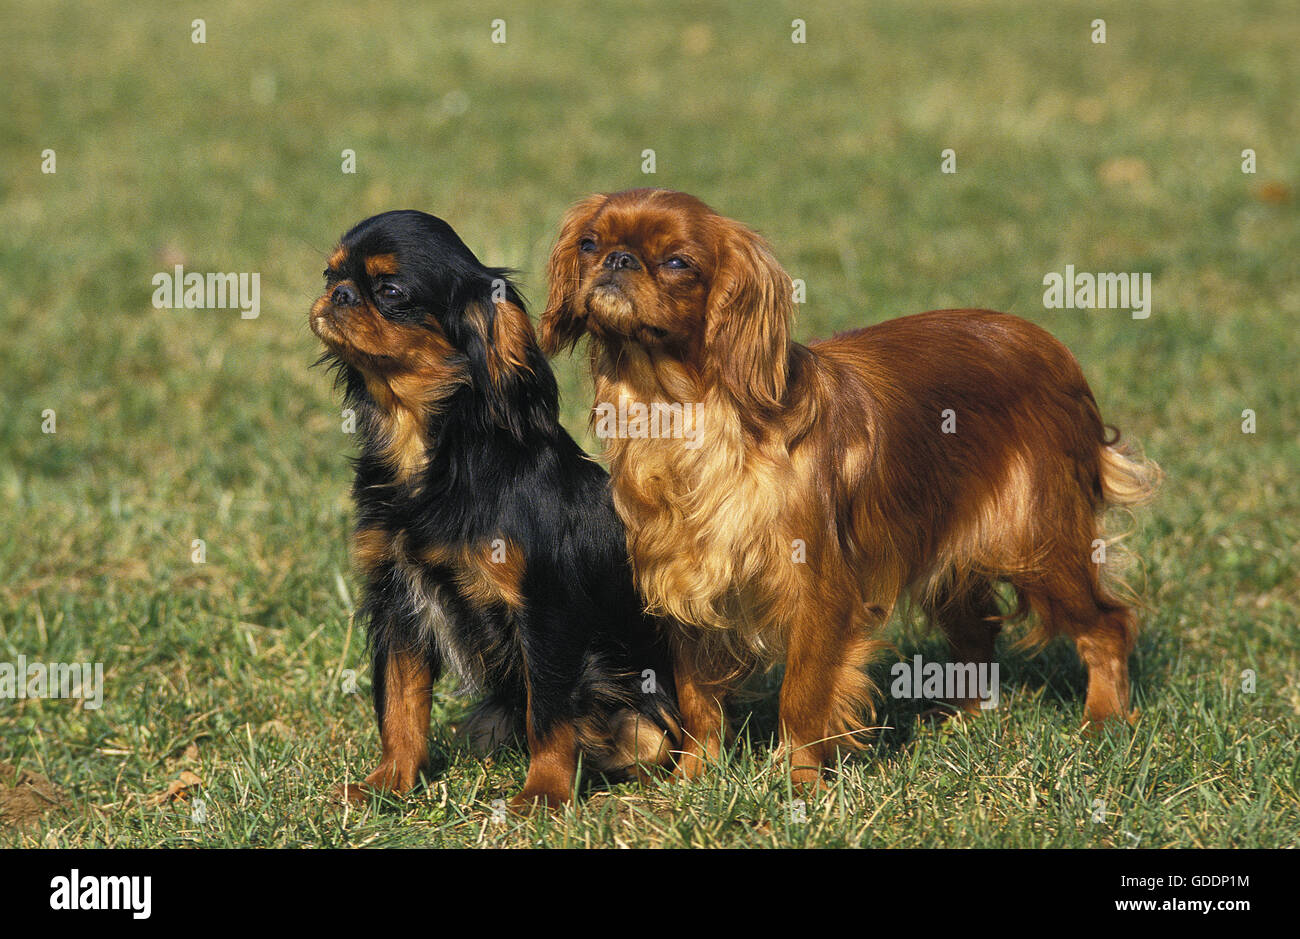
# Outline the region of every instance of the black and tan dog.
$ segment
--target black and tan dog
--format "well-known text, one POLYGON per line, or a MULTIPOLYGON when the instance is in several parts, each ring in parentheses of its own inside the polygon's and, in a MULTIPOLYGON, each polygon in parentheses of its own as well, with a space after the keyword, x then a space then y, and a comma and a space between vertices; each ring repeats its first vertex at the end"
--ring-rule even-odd
POLYGON ((372 659, 374 701, 382 742, 381 765, 361 784, 344 787, 354 801, 373 789, 401 792, 413 786, 426 760, 432 685, 446 666, 484 698, 470 721, 470 737, 491 744, 516 734, 527 741, 531 765, 515 806, 560 805, 573 795, 580 755, 596 771, 619 776, 667 761, 677 735, 669 659, 633 588, 624 533, 610 497, 607 474, 587 457, 557 421, 557 383, 538 347, 521 299, 504 270, 484 267, 444 221, 417 211, 394 211, 362 221, 345 235, 325 271, 325 292, 311 309, 310 321, 358 419, 361 452, 355 462, 355 561, 367 584, 359 614, 367 626, 372 659))

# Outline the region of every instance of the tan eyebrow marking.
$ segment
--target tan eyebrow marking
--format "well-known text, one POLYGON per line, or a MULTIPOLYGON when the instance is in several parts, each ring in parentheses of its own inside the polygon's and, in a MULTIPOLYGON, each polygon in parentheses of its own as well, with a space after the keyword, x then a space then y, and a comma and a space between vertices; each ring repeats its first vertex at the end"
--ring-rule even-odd
POLYGON ((367 257, 365 261, 365 267, 367 274, 373 277, 381 275, 392 275, 398 272, 397 258, 392 253, 367 257))
POLYGON ((347 257, 347 250, 340 244, 334 251, 329 258, 328 263, 328 267, 334 270, 339 270, 347 257))

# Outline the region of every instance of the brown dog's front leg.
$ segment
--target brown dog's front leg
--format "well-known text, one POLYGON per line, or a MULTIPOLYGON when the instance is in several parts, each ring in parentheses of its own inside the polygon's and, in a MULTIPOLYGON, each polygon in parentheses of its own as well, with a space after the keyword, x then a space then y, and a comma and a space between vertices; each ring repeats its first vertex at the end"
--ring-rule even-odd
POLYGON ((679 638, 674 644, 674 676, 682 725, 683 748, 678 756, 674 776, 680 779, 694 779, 703 773, 706 760, 716 760, 727 732, 724 710, 726 691, 725 685, 708 679, 699 669, 694 650, 685 647, 679 638))
POLYGON ((791 779, 796 786, 815 790, 822 787, 822 772, 837 747, 836 731, 841 727, 851 725, 856 712, 865 701, 870 686, 860 668, 869 656, 871 644, 855 635, 848 610, 807 608, 790 631, 787 643, 786 670, 780 694, 780 716, 782 747, 789 760, 791 779))

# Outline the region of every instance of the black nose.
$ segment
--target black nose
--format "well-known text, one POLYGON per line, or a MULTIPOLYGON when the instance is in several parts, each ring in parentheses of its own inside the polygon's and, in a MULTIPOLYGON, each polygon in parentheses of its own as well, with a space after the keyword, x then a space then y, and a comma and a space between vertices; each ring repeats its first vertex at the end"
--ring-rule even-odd
POLYGON ((641 266, 637 259, 630 253, 625 251, 614 251, 607 255, 603 262, 603 267, 612 270, 640 270, 641 266))
POLYGON ((331 302, 336 306, 347 307, 354 306, 360 303, 360 298, 356 290, 352 285, 345 283, 341 283, 334 288, 330 296, 331 302))

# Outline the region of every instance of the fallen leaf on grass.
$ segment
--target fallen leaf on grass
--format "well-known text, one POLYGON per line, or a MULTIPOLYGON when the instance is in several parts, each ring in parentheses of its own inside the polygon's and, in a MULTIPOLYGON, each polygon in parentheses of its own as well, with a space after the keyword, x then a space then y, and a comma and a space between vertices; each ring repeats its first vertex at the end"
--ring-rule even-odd
POLYGON ((202 779, 196 774, 187 770, 181 772, 177 778, 169 783, 166 790, 151 797, 148 801, 154 805, 163 805, 176 800, 184 800, 189 798, 190 790, 203 785, 202 779))

